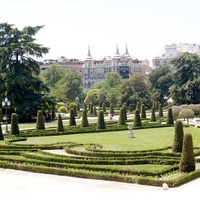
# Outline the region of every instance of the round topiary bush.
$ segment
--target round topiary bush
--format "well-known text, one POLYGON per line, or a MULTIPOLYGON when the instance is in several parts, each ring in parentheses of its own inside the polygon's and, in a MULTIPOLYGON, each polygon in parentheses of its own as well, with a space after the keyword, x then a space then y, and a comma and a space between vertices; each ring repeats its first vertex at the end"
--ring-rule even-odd
POLYGON ((36 128, 37 130, 41 130, 45 129, 44 120, 43 114, 41 110, 38 110, 37 115, 36 128))
POLYGON ((67 109, 66 106, 60 106, 58 112, 61 113, 67 113, 67 109))
POLYGON ((189 119, 192 118, 196 117, 195 116, 194 112, 190 109, 183 109, 179 112, 179 116, 178 117, 180 118, 187 119, 187 125, 189 123, 189 119))
POLYGON ((121 107, 120 112, 118 123, 120 125, 125 125, 126 124, 125 115, 124 111, 125 112, 124 108, 123 107, 122 109, 121 107))
POLYGON ((173 144, 172 149, 173 152, 182 152, 183 140, 184 133, 183 130, 183 124, 181 120, 177 120, 175 124, 175 131, 173 144))
POLYGON ((18 117, 16 113, 12 113, 11 118, 11 123, 10 134, 13 135, 19 135, 20 134, 19 130, 18 121, 18 117))
POLYGON ((60 113, 58 116, 57 130, 57 132, 64 132, 64 129, 61 115, 60 113))
POLYGON ((135 110, 134 121, 134 127, 142 126, 140 115, 140 113, 138 109, 135 110))
POLYGON ((180 112, 183 108, 182 106, 172 106, 171 109, 172 107, 173 118, 176 119, 177 119, 180 112))
POLYGON ((170 107, 169 106, 167 114, 167 118, 166 123, 167 125, 174 124, 173 113, 172 112, 172 108, 170 107))
POLYGON ((106 129, 106 127, 104 119, 104 114, 102 110, 99 110, 98 115, 97 125, 97 129, 106 129))
POLYGON ((193 111, 195 115, 199 115, 200 111, 199 107, 198 106, 198 105, 193 104, 189 104, 188 107, 190 109, 193 111))
POLYGON ((84 108, 82 115, 82 119, 81 126, 84 127, 88 127, 89 125, 87 116, 87 112, 84 108))
POLYGON ((156 122, 155 109, 154 105, 152 108, 151 114, 151 118, 150 121, 152 122, 156 122))
POLYGON ((183 144, 183 148, 181 158, 180 167, 179 165, 179 170, 182 172, 186 172, 188 173, 195 170, 195 161, 193 147, 192 135, 190 133, 186 133, 184 136, 183 144))
POLYGON ((74 113, 74 109, 72 108, 70 111, 69 125, 70 126, 76 126, 76 122, 74 113))

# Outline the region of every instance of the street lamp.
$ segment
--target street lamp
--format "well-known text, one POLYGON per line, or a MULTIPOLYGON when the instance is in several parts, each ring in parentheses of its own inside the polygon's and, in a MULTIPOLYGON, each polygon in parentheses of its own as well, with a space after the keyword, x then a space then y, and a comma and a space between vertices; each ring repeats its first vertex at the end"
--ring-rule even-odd
POLYGON ((6 111, 6 129, 5 133, 8 133, 8 129, 7 116, 7 111, 11 103, 7 97, 5 97, 5 98, 2 102, 2 107, 5 107, 6 111))

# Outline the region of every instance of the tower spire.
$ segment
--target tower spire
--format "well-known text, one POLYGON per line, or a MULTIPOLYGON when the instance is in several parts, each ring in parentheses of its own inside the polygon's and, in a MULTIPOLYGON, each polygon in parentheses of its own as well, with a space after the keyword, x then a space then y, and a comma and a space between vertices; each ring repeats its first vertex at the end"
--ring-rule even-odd
POLYGON ((119 57, 120 56, 118 47, 118 43, 116 46, 116 52, 114 57, 119 57))
POLYGON ((88 44, 88 52, 86 60, 87 59, 92 59, 91 53, 90 50, 90 46, 88 44))
POLYGON ((128 50, 127 44, 126 43, 125 56, 129 57, 130 56, 128 50))

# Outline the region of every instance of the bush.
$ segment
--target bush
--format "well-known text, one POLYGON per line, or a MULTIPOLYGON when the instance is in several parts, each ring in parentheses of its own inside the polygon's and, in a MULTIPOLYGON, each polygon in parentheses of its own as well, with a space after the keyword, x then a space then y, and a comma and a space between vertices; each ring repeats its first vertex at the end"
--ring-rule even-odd
POLYGON ((11 127, 10 134, 13 135, 19 135, 20 134, 19 130, 18 121, 18 117, 16 113, 12 113, 11 118, 11 127))
POLYGON ((126 105, 123 106, 124 111, 124 115, 126 121, 127 119, 127 109, 126 105))
POLYGON ((87 117, 87 112, 84 108, 82 115, 82 119, 81 126, 84 127, 88 127, 89 125, 87 117))
POLYGON ((174 121, 172 112, 172 108, 170 107, 169 106, 168 110, 166 123, 167 125, 174 124, 174 121))
POLYGON ((134 123, 134 127, 142 126, 140 115, 140 113, 138 109, 135 110, 134 123))
POLYGON ((183 136, 184 134, 183 129, 183 125, 182 121, 178 120, 177 120, 175 124, 175 131, 173 144, 172 149, 173 152, 182 152, 183 140, 183 136))
POLYGON ((41 130, 45 129, 44 121, 43 114, 41 110, 38 110, 37 115, 36 128, 37 130, 41 130))
POLYGON ((145 105, 143 103, 141 106, 141 118, 147 119, 146 118, 146 114, 145 105))
POLYGON ((98 115, 97 125, 97 129, 106 129, 104 118, 104 114, 102 110, 99 110, 98 115))
POLYGON ((177 119, 180 112, 183 108, 182 106, 172 106, 172 111, 174 120, 175 119, 177 119))
POLYGON ((188 107, 190 109, 194 112, 195 115, 199 115, 200 111, 199 106, 194 104, 189 104, 188 107))
POLYGON ((104 102, 102 105, 102 109, 105 114, 106 111, 106 107, 104 102))
POLYGON ((155 109, 154 105, 152 108, 151 114, 151 118, 150 121, 152 122, 156 122, 155 109))
POLYGON ((67 109, 66 106, 60 106, 58 112, 63 113, 67 113, 67 109))
POLYGON ((74 104, 73 108, 74 112, 74 115, 76 118, 77 114, 77 104, 74 104))
POLYGON ((188 173, 195 170, 195 161, 193 147, 192 135, 190 133, 186 133, 184 136, 183 145, 183 149, 181 157, 181 161, 180 163, 179 170, 182 172, 186 172, 188 173))
POLYGON ((125 125, 126 123, 125 117, 125 113, 123 112, 125 112, 123 107, 122 109, 121 107, 120 112, 118 123, 120 125, 125 125))
POLYGON ((66 105, 62 102, 58 102, 55 107, 58 112, 60 110, 58 109, 62 106, 66 107, 64 106, 66 105))
POLYGON ((111 103, 110 106, 110 114, 114 115, 114 110, 113 103, 111 103))
POLYGON ((61 114, 59 114, 58 117, 57 132, 64 132, 64 129, 62 119, 61 114))
POLYGON ((159 117, 163 117, 163 113, 162 104, 159 104, 159 108, 158 111, 159 109, 158 116, 159 117))
POLYGON ((72 108, 70 111, 69 125, 70 126, 76 126, 76 122, 74 113, 74 109, 72 108))
POLYGON ((194 112, 190 109, 183 109, 179 112, 179 116, 177 117, 182 118, 186 119, 185 118, 187 119, 187 123, 188 123, 188 119, 190 118, 194 118, 195 116, 194 112))

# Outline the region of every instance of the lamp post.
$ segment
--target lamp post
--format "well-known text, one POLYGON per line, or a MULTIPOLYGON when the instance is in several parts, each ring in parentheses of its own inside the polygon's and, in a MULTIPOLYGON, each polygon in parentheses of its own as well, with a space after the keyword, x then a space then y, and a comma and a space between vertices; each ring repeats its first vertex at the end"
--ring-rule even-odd
POLYGON ((7 97, 5 97, 5 98, 2 102, 2 107, 5 107, 6 113, 6 129, 5 133, 8 133, 8 128, 7 115, 8 115, 7 111, 11 103, 7 97))

